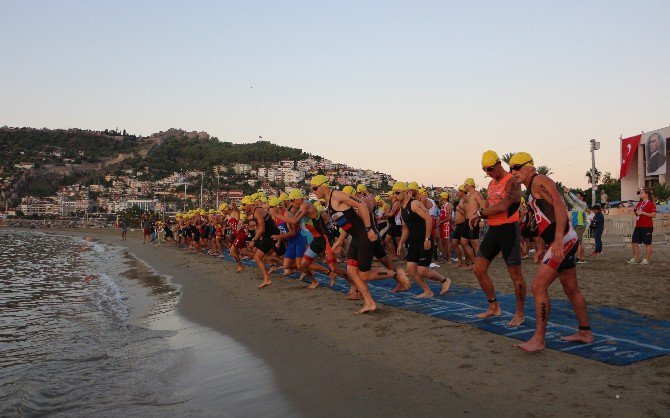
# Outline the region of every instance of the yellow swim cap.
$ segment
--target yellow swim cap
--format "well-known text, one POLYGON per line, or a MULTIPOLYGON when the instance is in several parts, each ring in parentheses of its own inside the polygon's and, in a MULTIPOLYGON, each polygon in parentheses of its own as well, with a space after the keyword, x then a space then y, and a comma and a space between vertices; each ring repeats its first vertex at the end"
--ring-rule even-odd
POLYGON ((278 197, 274 197, 274 196, 269 198, 268 203, 270 207, 275 207, 280 206, 282 202, 280 198, 278 197))
POLYGON ((304 198, 303 193, 298 189, 292 189, 288 195, 288 198, 289 200, 300 199, 304 198))
POLYGON ((220 211, 224 211, 229 209, 231 207, 226 203, 225 202, 221 204, 219 208, 220 211))
POLYGON ((368 190, 366 186, 363 184, 359 184, 356 188, 356 192, 359 193, 366 192, 368 190))
POLYGON ((355 191, 353 187, 349 185, 346 185, 342 190, 343 192, 348 194, 349 195, 353 195, 355 191))
POLYGON ((516 165, 525 165, 534 166, 534 163, 533 158, 529 153, 523 152, 518 152, 513 155, 509 163, 510 167, 516 165))
POLYGON ((251 196, 244 196, 241 201, 241 204, 244 205, 248 205, 253 203, 253 198, 252 200, 251 196))
POLYGON ((393 185, 392 190, 393 191, 406 191, 408 188, 407 184, 403 182, 397 182, 393 185))
POLYGON ((475 186, 475 182, 473 178, 466 178, 463 185, 466 186, 475 186))
POLYGON ((428 193, 425 188, 422 187, 418 189, 419 193, 422 195, 427 196, 428 194, 428 193))
POLYGON ((500 161, 498 154, 494 151, 490 150, 485 151, 482 156, 481 164, 483 168, 491 167, 493 166, 500 161))
POLYGON ((310 185, 313 186, 320 186, 324 185, 325 186, 329 186, 328 183, 328 179, 326 176, 322 175, 315 175, 310 181, 310 185))
POLYGON ((214 214, 216 211, 213 209, 209 209, 208 212, 208 214, 214 214))
POLYGON ((466 188, 464 184, 462 186, 461 184, 458 188, 459 191, 465 192, 466 190, 466 188))
POLYGON ((377 203, 381 202, 382 200, 381 196, 375 196, 374 198, 377 203))
POLYGON ((445 199, 449 199, 449 193, 445 191, 440 193, 440 197, 445 199))
POLYGON ((407 189, 410 190, 419 190, 419 186, 417 182, 413 181, 408 184, 407 185, 407 189))
POLYGON ((290 200, 289 199, 289 197, 287 193, 283 192, 279 195, 279 198, 282 202, 290 200))
POLYGON ((321 212, 325 209, 324 208, 320 203, 317 202, 313 205, 317 211, 318 212, 320 213, 321 212))

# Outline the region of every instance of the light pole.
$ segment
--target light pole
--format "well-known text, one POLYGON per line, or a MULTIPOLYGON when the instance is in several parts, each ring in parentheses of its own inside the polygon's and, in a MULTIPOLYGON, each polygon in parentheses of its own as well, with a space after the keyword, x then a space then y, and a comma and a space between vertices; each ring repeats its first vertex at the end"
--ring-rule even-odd
POLYGON ((595 155, 595 151, 600 149, 600 143, 594 139, 590 139, 590 144, 591 144, 590 148, 592 160, 591 174, 592 190, 592 201, 591 205, 596 204, 596 189, 597 185, 596 176, 595 155))
POLYGON ((216 200, 216 207, 217 211, 219 207, 219 201, 220 183, 220 177, 218 173, 217 174, 217 181, 216 200))

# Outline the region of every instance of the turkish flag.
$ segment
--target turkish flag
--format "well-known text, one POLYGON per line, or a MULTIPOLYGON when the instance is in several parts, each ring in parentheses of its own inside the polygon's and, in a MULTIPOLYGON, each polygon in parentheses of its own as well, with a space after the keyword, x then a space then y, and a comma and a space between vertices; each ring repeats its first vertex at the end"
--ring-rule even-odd
POLYGON ((631 137, 627 138, 621 140, 621 154, 622 158, 621 161, 620 178, 624 178, 627 174, 630 165, 635 155, 641 140, 641 135, 631 137))

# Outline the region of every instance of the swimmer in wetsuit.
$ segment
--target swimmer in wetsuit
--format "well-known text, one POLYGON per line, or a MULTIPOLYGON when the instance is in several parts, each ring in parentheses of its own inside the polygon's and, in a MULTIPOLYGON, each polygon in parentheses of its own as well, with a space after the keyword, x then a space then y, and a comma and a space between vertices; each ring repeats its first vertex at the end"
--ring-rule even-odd
POLYGON ((529 352, 539 351, 545 349, 545 335, 550 312, 550 300, 547 290, 554 280, 558 277, 576 315, 578 322, 578 332, 573 335, 560 338, 565 341, 591 343, 593 339, 587 314, 586 301, 578 286, 576 271, 576 256, 579 240, 568 219, 567 209, 554 181, 544 175, 537 174, 533 159, 527 152, 515 153, 510 160, 510 170, 517 184, 524 184, 527 190, 527 203, 537 222, 540 236, 548 247, 539 248, 541 262, 531 285, 531 289, 535 300, 536 324, 535 333, 529 341, 514 346, 529 352))

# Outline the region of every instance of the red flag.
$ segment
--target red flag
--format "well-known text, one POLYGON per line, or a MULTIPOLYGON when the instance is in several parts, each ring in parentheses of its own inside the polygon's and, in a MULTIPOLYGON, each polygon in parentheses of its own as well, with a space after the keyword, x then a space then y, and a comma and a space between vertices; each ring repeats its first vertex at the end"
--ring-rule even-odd
POLYGON ((627 138, 621 140, 621 161, 620 178, 624 178, 627 174, 630 165, 635 155, 641 140, 641 135, 631 137, 627 138))

